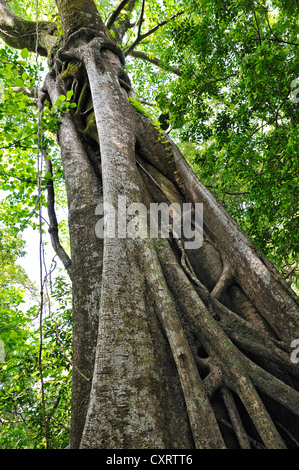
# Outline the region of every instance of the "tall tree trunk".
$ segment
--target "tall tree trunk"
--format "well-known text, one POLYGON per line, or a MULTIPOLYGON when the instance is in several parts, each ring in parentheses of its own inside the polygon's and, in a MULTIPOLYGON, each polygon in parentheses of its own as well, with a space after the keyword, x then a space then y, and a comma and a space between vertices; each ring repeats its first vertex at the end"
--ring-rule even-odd
MULTIPOLYGON (((213 196, 199 181, 174 143, 131 105, 127 98, 134 92, 123 68, 124 56, 114 41, 109 37, 92 0, 77 2, 57 0, 64 30, 64 43, 55 56, 53 70, 46 79, 44 89, 53 104, 59 95, 73 89, 77 107, 76 111, 62 116, 59 134, 68 198, 72 264, 74 340, 74 358, 71 436, 70 448, 193 448, 258 447, 275 448, 298 447, 299 384, 298 371, 290 358, 290 342, 299 336, 299 300, 270 263, 248 238, 213 196), (141 202, 148 210, 152 202, 174 204, 182 208, 184 203, 203 203, 203 245, 198 249, 185 248, 185 240, 171 236, 167 239, 114 237, 106 230, 103 241, 96 236, 95 228, 99 219, 97 206, 102 202, 112 208, 141 202)), ((122 213, 116 211, 116 227, 122 227, 122 213)), ((127 214, 126 224, 133 217, 127 214)))

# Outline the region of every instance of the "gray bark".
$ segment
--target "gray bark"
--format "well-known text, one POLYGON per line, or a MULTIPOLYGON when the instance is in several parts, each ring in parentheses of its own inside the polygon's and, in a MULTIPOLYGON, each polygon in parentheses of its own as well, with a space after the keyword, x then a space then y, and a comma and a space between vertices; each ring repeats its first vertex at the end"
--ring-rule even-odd
MULTIPOLYGON (((205 209, 205 243, 200 253, 185 252, 180 243, 177 247, 181 250, 180 263, 175 255, 173 241, 154 244, 150 239, 118 239, 104 238, 103 272, 96 357, 88 408, 80 448, 163 448, 170 447, 223 448, 230 443, 223 437, 217 422, 217 413, 209 399, 221 388, 237 439, 241 446, 247 446, 250 439, 237 414, 237 409, 227 391, 232 390, 238 396, 251 419, 264 446, 268 448, 284 448, 285 444, 257 390, 262 390, 294 413, 299 403, 299 394, 273 377, 275 384, 271 390, 264 385, 264 372, 257 370, 230 339, 214 316, 217 309, 223 314, 234 302, 236 314, 246 317, 249 311, 254 328, 263 327, 260 334, 270 336, 280 341, 289 341, 298 325, 298 306, 296 298, 274 269, 208 191, 200 183, 174 144, 153 127, 151 123, 130 106, 120 80, 123 56, 112 43, 100 34, 82 40, 82 33, 76 33, 69 42, 77 46, 60 52, 61 57, 74 57, 82 61, 87 75, 92 99, 101 157, 101 173, 104 201, 116 207, 119 194, 126 196, 127 204, 142 202, 148 206, 150 201, 164 201, 181 204, 186 201, 203 202, 205 209), (184 402, 184 411, 173 408, 173 402, 164 408, 169 399, 162 369, 156 356, 158 339, 149 325, 154 322, 160 326, 170 362, 176 366, 177 384, 184 402), (207 353, 209 374, 203 381, 197 367, 192 333, 207 353), (277 391, 285 388, 290 400, 280 400, 277 391), (201 271, 205 271, 208 282, 202 283, 201 271), (180 445, 175 436, 179 422, 180 445), (168 416, 176 416, 168 427, 168 416), (279 320, 283 310, 286 324, 279 320), (238 288, 229 295, 232 284, 238 288), (240 301, 240 291, 246 300, 240 301), (149 297, 153 303, 150 308, 149 297)), ((250 328, 245 325, 246 334, 250 335, 250 328)), ((288 362, 288 370, 293 368, 288 362)))

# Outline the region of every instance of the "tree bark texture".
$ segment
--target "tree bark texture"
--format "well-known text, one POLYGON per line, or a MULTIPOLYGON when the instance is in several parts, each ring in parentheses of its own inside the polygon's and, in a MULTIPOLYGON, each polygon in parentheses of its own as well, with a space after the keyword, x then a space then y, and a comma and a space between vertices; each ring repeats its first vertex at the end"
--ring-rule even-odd
POLYGON ((201 449, 298 447, 299 384, 298 371, 290 358, 290 342, 299 336, 299 300, 276 270, 198 179, 174 143, 130 104, 127 97, 134 93, 124 69, 124 56, 114 41, 109 37, 93 1, 61 1, 57 2, 64 29, 64 41, 54 58, 54 67, 44 83, 44 90, 53 104, 59 95, 73 88, 77 109, 62 116, 59 135, 69 206, 73 293, 74 359, 71 437, 70 448, 197 448, 201 449), (97 220, 96 207, 101 202, 117 207, 120 195, 126 197, 127 208, 134 203, 142 203, 148 208, 151 203, 203 203, 204 239, 203 246, 195 250, 184 248, 184 240, 174 238, 110 238, 106 231, 103 241, 95 235, 97 220))

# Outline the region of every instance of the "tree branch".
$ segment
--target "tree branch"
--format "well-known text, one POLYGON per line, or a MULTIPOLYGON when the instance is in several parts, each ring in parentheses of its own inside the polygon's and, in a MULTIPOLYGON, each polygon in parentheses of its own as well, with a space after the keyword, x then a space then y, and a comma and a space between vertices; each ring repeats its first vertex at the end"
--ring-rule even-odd
POLYGON ((161 59, 154 57, 150 57, 149 55, 142 51, 131 51, 130 54, 133 57, 146 61, 155 65, 165 70, 175 74, 178 76, 182 76, 182 73, 180 69, 174 66, 166 65, 168 64, 163 63, 161 59))
MULTIPOLYGON (((35 135, 35 133, 33 133, 28 135, 27 135, 24 137, 15 141, 8 145, 0 147, 0 149, 7 149, 15 147, 16 148, 24 148, 28 148, 28 145, 24 145, 23 147, 22 146, 21 142, 25 140, 33 135, 35 135)), ((10 177, 14 177, 18 179, 20 179, 15 175, 13 175, 6 173, 2 170, 5 175, 10 177)), ((26 181, 30 181, 32 180, 26 179, 26 181)), ((2 132, 1 133, 2 135, 2 132)))
POLYGON ((112 31, 115 35, 115 39, 120 46, 123 42, 123 40, 128 29, 133 27, 138 23, 131 23, 131 17, 135 6, 136 0, 128 0, 125 2, 120 4, 119 7, 124 7, 118 13, 118 14, 114 19, 110 17, 108 18, 107 23, 109 26, 106 26, 108 31, 112 31), (112 23, 111 18, 113 21, 112 23))
POLYGON ((263 5, 262 5, 258 2, 257 2, 264 10, 265 17, 271 34, 273 35, 273 38, 264 38, 268 40, 277 42, 291 45, 295 46, 299 46, 299 43, 295 43, 288 41, 283 40, 279 38, 278 39, 275 33, 274 33, 272 28, 271 27, 269 20, 267 8, 263 5))
MULTIPOLYGON (((238 75, 238 73, 234 73, 227 75, 227 76, 215 79, 213 79, 203 83, 197 90, 198 93, 202 88, 203 88, 208 85, 218 82, 225 81, 232 77, 234 77, 238 75)), ((200 79, 199 77, 195 75, 196 77, 196 78, 200 79)))
MULTIPOLYGON (((35 98, 35 89, 33 88, 22 86, 24 87, 12 87, 13 92, 17 93, 21 93, 20 92, 24 94, 30 98, 35 98)), ((35 105, 36 106, 37 106, 36 102, 35 105)))
MULTIPOLYGON (((239 196, 248 195, 249 193, 249 191, 242 191, 238 192, 222 190, 221 188, 221 193, 232 196, 239 196)), ((215 186, 211 185, 204 185, 208 188, 215 189, 215 186)))
POLYGON ((273 38, 266 38, 267 40, 281 43, 295 46, 299 46, 299 43, 289 42, 291 41, 286 41, 276 37, 277 36, 274 36, 274 33, 272 33, 274 37, 273 38))
POLYGON ((142 24, 144 15, 145 4, 145 0, 142 0, 142 6, 140 16, 140 18, 138 22, 138 27, 137 38, 140 37, 141 33, 142 24))
MULTIPOLYGON (((26 48, 32 52, 36 51, 37 26, 35 21, 28 21, 20 18, 11 11, 4 0, 0 0, 0 36, 4 41, 5 43, 14 48, 21 49, 26 48)), ((38 25, 38 39, 39 41, 37 49, 38 53, 43 56, 47 56, 49 52, 57 41, 57 35, 58 31, 55 23, 46 21, 41 21, 38 25)))
POLYGON ((252 10, 254 17, 257 28, 253 28, 256 30, 258 37, 260 46, 262 43, 261 37, 260 33, 260 30, 257 18, 256 13, 253 7, 252 10))
POLYGON ((125 52, 125 56, 131 53, 132 50, 144 39, 152 34, 158 29, 171 21, 175 18, 181 15, 186 11, 182 10, 175 14, 169 18, 159 23, 148 31, 146 33, 137 35, 137 37, 133 43, 129 47, 125 52))

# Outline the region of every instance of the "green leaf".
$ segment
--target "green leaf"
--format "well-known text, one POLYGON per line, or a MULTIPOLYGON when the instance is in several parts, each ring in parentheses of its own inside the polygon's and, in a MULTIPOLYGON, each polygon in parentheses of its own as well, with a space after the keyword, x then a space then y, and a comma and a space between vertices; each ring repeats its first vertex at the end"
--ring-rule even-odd
POLYGON ((29 52, 27 48, 24 48, 21 52, 21 56, 23 59, 27 59, 29 54, 29 52))
POLYGON ((72 97, 74 93, 74 91, 73 90, 69 90, 69 92, 68 90, 66 96, 67 100, 70 100, 72 97))
POLYGON ((24 85, 24 83, 22 79, 19 78, 15 81, 14 86, 17 87, 23 87, 24 85))
POLYGON ((59 107, 63 104, 62 103, 66 100, 66 96, 64 95, 60 95, 57 99, 55 103, 54 102, 54 106, 59 107))

